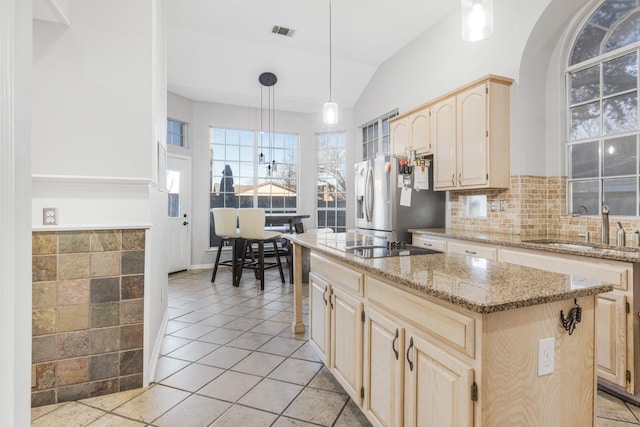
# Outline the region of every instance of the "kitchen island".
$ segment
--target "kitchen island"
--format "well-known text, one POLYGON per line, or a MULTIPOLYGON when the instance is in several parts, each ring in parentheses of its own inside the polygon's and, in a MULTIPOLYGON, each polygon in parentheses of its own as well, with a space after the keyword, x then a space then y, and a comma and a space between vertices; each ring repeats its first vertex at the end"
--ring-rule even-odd
POLYGON ((479 258, 441 253, 365 259, 340 249, 354 238, 348 233, 318 235, 304 234, 288 236, 294 245, 294 330, 303 331, 301 293, 303 249, 310 252, 309 297, 309 341, 333 374, 374 425, 418 426, 593 425, 595 416, 595 299, 597 294, 612 291, 612 285, 599 281, 479 258))

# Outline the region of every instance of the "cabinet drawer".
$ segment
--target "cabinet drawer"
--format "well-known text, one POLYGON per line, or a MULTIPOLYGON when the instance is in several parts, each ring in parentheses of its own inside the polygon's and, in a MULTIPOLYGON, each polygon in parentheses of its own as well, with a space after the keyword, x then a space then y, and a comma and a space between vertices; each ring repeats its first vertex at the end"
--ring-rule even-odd
POLYGON ((493 246, 474 243, 455 241, 449 241, 447 244, 447 252, 489 259, 495 261, 497 258, 497 249, 493 246))
POLYGON ((395 315, 410 323, 422 331, 468 356, 475 357, 475 320, 470 317, 456 311, 451 310, 440 305, 421 298, 371 277, 366 276, 366 296, 369 301, 389 310, 395 315))
POLYGON ((340 286, 350 290, 362 296, 363 294, 363 274, 353 270, 352 268, 346 267, 312 252, 310 256, 310 269, 315 273, 320 275, 328 281, 333 286, 340 286))
POLYGON ((412 245, 426 248, 438 251, 445 252, 447 248, 447 244, 446 240, 439 239, 428 237, 414 232, 412 239, 412 245))
POLYGON ((628 263, 589 258, 575 257, 570 255, 556 254, 550 255, 540 252, 521 251, 508 249, 500 249, 500 253, 499 258, 501 262, 505 262, 561 273, 579 276, 602 281, 613 284, 614 288, 622 290, 627 290, 632 277, 632 264, 628 263))

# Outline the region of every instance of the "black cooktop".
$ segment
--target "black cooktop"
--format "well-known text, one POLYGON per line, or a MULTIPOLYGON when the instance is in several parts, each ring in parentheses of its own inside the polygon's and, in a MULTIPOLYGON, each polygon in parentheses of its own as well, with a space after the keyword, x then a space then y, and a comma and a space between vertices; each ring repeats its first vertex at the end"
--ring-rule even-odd
POLYGON ((359 257, 366 258, 376 258, 400 256, 420 255, 441 253, 442 252, 410 245, 404 245, 400 247, 394 247, 393 249, 386 247, 372 247, 356 248, 351 250, 350 252, 359 257))

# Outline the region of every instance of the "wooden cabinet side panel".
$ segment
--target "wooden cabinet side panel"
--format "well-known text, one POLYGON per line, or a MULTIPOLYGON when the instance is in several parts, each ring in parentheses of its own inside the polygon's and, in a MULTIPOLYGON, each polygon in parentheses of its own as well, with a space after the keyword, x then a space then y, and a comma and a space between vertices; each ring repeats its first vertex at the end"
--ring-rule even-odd
POLYGON ((493 188, 510 188, 510 182, 510 85, 493 82, 489 83, 488 103, 489 107, 488 116, 489 127, 488 146, 489 155, 488 160, 489 185, 493 188))
POLYGON ((595 363, 595 296, 577 298, 578 303, 582 308, 582 319, 571 335, 561 326, 559 318, 561 309, 566 314, 575 305, 573 300, 555 302, 485 315, 483 326, 483 366, 478 403, 481 407, 481 425, 490 426, 516 425, 529 426, 560 426, 569 425, 590 426, 594 425, 596 395, 595 390, 596 377, 593 367, 595 363), (555 337, 555 366, 552 374, 541 376, 537 375, 539 339, 555 337))
POLYGON ((400 154, 404 153, 408 146, 410 145, 409 134, 408 118, 405 117, 392 122, 391 121, 390 128, 392 149, 392 153, 396 154, 400 154))

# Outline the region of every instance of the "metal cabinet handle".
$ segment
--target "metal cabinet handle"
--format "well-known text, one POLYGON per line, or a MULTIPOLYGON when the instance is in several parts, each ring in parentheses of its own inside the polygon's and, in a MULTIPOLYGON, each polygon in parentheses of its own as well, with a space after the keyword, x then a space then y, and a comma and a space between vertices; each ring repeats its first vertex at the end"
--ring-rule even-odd
POLYGON ((456 186, 455 185, 455 174, 456 173, 452 174, 452 185, 456 186))
POLYGON ((473 255, 476 255, 477 253, 478 252, 467 250, 465 250, 465 253, 473 255))
POLYGON ((396 360, 400 359, 399 358, 399 353, 397 349, 396 348, 396 343, 399 337, 399 332, 398 328, 396 328, 395 337, 393 341, 392 342, 392 348, 395 354, 396 360))
POLYGON ((326 307, 327 303, 327 300, 325 296, 327 292, 328 288, 328 286, 325 286, 325 287, 324 291, 322 295, 325 305, 326 307))
POLYGON ((329 301, 331 308, 332 311, 334 307, 333 305, 333 302, 331 298, 334 294, 334 293, 332 288, 329 296, 329 301))
POLYGON ((458 177, 458 180, 460 186, 461 184, 461 172, 458 177))
POLYGON ((413 337, 411 337, 410 340, 409 346, 407 350, 406 357, 409 364, 410 370, 411 371, 413 371, 413 367, 414 363, 409 358, 411 350, 414 344, 413 343, 413 337))
POLYGON ((432 244, 428 243, 424 242, 426 243, 423 243, 423 246, 425 246, 429 247, 434 246, 432 244))

